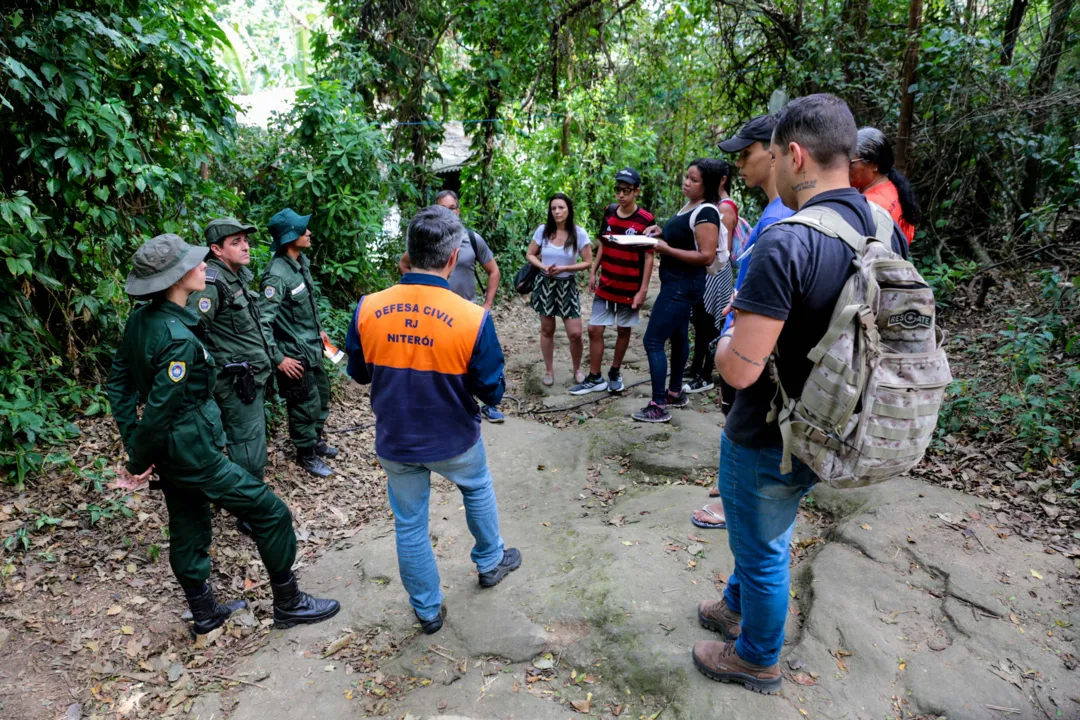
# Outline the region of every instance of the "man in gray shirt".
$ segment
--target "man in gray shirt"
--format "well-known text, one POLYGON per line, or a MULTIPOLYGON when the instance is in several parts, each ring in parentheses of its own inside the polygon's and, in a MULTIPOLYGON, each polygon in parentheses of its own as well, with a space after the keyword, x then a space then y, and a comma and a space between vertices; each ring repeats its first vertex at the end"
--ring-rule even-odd
MULTIPOLYGON (((482 305, 487 310, 491 310, 501 277, 500 271, 489 247, 480 235, 474 231, 468 230, 459 250, 458 262, 449 280, 451 290, 466 300, 476 302, 475 264, 479 264, 488 275, 486 294, 482 305)), ((438 192, 435 203, 450 210, 460 217, 460 209, 458 196, 452 189, 438 192)), ((411 262, 407 251, 399 261, 399 269, 403 274, 410 271, 411 262)))
MULTIPOLYGON (((459 250, 457 264, 448 280, 452 291, 470 302, 476 302, 476 288, 475 267, 478 263, 488 275, 485 298, 482 304, 485 310, 491 311, 501 277, 500 271, 489 247, 480 235, 474 231, 468 229, 459 250)), ((436 195, 435 203, 450 210, 460 217, 460 207, 457 193, 452 190, 443 190, 436 195)), ((481 405, 481 415, 490 422, 502 423, 505 417, 495 406, 481 405)), ((403 275, 411 270, 411 261, 407 252, 399 259, 399 270, 403 275)))

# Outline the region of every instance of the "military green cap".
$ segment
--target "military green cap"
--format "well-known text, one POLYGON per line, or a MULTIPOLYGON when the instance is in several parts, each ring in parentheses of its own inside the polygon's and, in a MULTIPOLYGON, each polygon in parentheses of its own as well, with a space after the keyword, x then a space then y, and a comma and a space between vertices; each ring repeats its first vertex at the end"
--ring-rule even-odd
POLYGON ((307 229, 311 215, 301 216, 290 208, 286 208, 273 216, 270 221, 268 227, 273 239, 270 249, 274 253, 280 248, 295 241, 304 234, 307 229))
POLYGON ((243 233, 254 233, 257 229, 255 226, 242 223, 234 217, 225 217, 212 220, 209 222, 204 231, 204 238, 208 244, 215 244, 227 237, 243 233))
POLYGON ((133 267, 127 279, 125 289, 128 294, 137 297, 149 295, 167 289, 177 282, 189 271, 198 266, 209 252, 209 247, 190 246, 178 235, 169 233, 156 236, 139 248, 133 256, 133 267))

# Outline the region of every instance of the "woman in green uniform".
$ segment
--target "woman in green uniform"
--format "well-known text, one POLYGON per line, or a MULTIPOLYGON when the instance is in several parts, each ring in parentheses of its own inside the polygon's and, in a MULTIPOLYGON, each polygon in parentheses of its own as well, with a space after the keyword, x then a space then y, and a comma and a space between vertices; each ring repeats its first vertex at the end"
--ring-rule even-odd
POLYGON ((120 476, 125 487, 136 486, 157 471, 169 514, 170 565, 186 596, 193 615, 195 632, 202 635, 223 624, 230 613, 247 605, 243 600, 218 603, 207 581, 210 573, 211 502, 248 523, 272 582, 274 622, 281 628, 332 618, 340 608, 338 601, 314 598, 299 590, 291 568, 295 558, 296 541, 289 509, 267 486, 223 455, 226 437, 212 392, 216 377, 214 361, 194 332, 199 318, 185 307, 189 294, 204 290, 207 247, 192 247, 175 234, 155 236, 136 252, 126 286, 127 293, 146 302, 131 313, 114 360, 106 391, 129 459, 120 476), (137 414, 138 402, 145 402, 141 420, 137 414))

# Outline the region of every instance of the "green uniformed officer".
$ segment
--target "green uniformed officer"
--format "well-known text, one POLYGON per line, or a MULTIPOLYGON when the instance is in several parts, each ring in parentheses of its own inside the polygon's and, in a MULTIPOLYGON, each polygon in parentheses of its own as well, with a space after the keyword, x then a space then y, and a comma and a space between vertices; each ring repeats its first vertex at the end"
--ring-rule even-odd
POLYGON ((193 332, 199 318, 185 307, 190 294, 205 289, 206 247, 191 247, 175 234, 157 236, 137 250, 126 286, 128 294, 148 302, 133 310, 116 353, 106 390, 129 459, 121 473, 121 486, 135 488, 156 470, 169 514, 170 564, 191 608, 196 633, 203 634, 221 625, 231 612, 247 605, 243 600, 218 603, 207 581, 210 573, 211 502, 250 524, 261 557, 271 579, 274 623, 283 628, 332 618, 339 610, 338 601, 317 599, 299 590, 291 568, 295 558, 296 540, 288 507, 262 482, 224 456, 225 435, 212 391, 217 379, 214 359, 193 332), (138 402, 145 402, 141 420, 137 413, 138 402))
POLYGON ((333 471, 321 458, 336 458, 338 450, 328 445, 322 437, 323 428, 329 412, 330 386, 322 361, 323 342, 329 340, 322 330, 318 312, 318 290, 311 277, 310 262, 302 252, 311 246, 311 233, 307 226, 311 215, 300 216, 291 209, 284 209, 271 218, 269 227, 273 240, 270 251, 275 255, 262 277, 259 307, 263 328, 272 361, 277 369, 276 379, 279 394, 285 399, 288 411, 290 436, 297 450, 298 463, 309 472, 320 477, 329 476, 333 471))
POLYGON ((191 294, 187 305, 199 318, 198 333, 216 360, 218 375, 213 395, 221 410, 229 458, 259 479, 263 479, 267 460, 264 393, 272 368, 269 353, 260 323, 257 303, 258 293, 247 288, 254 276, 248 267, 251 261, 248 234, 256 231, 255 227, 229 217, 212 220, 205 229, 204 236, 210 248, 205 290, 191 294))

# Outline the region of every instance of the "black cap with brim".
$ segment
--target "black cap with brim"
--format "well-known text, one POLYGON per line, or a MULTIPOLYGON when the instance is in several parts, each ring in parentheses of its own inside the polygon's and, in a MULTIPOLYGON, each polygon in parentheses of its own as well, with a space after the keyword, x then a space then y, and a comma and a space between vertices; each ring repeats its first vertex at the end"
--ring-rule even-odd
POLYGON ((776 124, 775 116, 769 115, 763 115, 755 118, 745 124, 734 137, 720 143, 719 148, 723 151, 729 153, 737 153, 756 142, 763 142, 767 144, 771 142, 772 134, 776 124))
POLYGON ((169 233, 154 237, 140 248, 133 257, 133 267, 126 281, 125 290, 128 294, 137 297, 147 296, 167 289, 176 283, 188 272, 199 265, 209 252, 209 247, 189 245, 177 235, 169 233))
POLYGON ((625 182, 635 187, 640 186, 641 181, 640 174, 635 169, 628 167, 619 170, 615 177, 615 180, 625 182))

